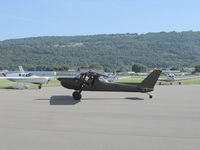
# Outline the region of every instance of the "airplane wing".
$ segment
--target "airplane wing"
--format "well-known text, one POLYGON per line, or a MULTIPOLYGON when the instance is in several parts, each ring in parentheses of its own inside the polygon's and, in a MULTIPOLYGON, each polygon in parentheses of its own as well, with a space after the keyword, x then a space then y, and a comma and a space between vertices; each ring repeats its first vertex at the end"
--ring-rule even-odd
POLYGON ((20 80, 27 79, 31 79, 44 78, 42 77, 0 77, 0 79, 4 79, 13 80, 20 80))
POLYGON ((0 77, 0 79, 32 79, 34 77, 0 77))
POLYGON ((200 76, 193 76, 193 77, 179 78, 174 78, 170 79, 166 78, 160 78, 157 80, 162 81, 167 81, 165 82, 170 81, 179 81, 188 80, 200 78, 200 76))
POLYGON ((12 80, 16 82, 19 81, 24 80, 28 80, 26 79, 30 80, 34 78, 30 77, 0 77, 0 79, 2 79, 11 80, 12 82, 12 80))
POLYGON ((163 78, 159 78, 158 81, 167 81, 165 82, 170 81, 177 81, 174 79, 163 78))
POLYGON ((195 76, 191 77, 181 78, 176 78, 175 81, 177 81, 188 80, 200 78, 200 76, 195 76))

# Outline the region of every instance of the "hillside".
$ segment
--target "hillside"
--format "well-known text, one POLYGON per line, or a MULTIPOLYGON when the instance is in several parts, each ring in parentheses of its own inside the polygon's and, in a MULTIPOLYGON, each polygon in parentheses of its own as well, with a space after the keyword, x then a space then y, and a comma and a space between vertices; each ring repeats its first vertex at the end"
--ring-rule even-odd
POLYGON ((34 70, 34 69, 41 70, 52 70, 53 68, 66 67, 64 68, 73 67, 87 66, 93 63, 97 63, 108 69, 125 69, 130 68, 131 65, 135 63, 141 63, 146 65, 149 67, 157 67, 180 66, 193 66, 200 63, 200 32, 195 32, 190 31, 186 32, 167 32, 140 34, 116 34, 104 35, 82 36, 62 36, 39 37, 19 39, 0 41, 0 69, 16 69, 17 65, 22 65, 25 69, 34 70))

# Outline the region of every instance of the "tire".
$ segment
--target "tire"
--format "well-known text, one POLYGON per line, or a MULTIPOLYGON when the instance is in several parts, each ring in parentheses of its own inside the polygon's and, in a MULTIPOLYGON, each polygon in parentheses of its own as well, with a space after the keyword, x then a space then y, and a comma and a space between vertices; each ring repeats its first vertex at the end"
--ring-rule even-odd
POLYGON ((39 84, 38 89, 41 89, 43 87, 40 85, 39 84))
POLYGON ((74 93, 73 91, 73 95, 72 93, 74 100, 80 100, 82 97, 80 93, 75 91, 74 93))

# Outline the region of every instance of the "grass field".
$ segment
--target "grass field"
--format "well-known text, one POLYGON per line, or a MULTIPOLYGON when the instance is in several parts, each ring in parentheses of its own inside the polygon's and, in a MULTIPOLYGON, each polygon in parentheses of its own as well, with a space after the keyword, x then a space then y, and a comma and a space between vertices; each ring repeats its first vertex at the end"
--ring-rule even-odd
MULTIPOLYGON (((142 81, 144 79, 138 76, 131 76, 133 77, 117 80, 115 81, 117 82, 121 82, 134 83, 134 82, 138 83, 142 81)), ((4 79, 1 79, 0 82, 0 89, 4 89, 9 88, 7 89, 11 88, 16 85, 16 82, 12 82, 4 79)), ((47 84, 42 86, 45 87, 51 87, 60 86, 60 82, 55 78, 58 78, 58 76, 56 77, 54 76, 52 80, 47 84)), ((189 80, 181 81, 182 84, 200 84, 200 78, 196 79, 193 79, 189 80)), ((29 84, 25 84, 30 86, 30 88, 37 88, 38 86, 39 85, 29 84)), ((22 83, 18 84, 23 88, 24 84, 22 83)), ((169 84, 169 82, 162 82, 162 84, 169 84)), ((173 82, 173 84, 178 84, 178 82, 173 82)), ((164 78, 163 76, 162 78, 164 78)))

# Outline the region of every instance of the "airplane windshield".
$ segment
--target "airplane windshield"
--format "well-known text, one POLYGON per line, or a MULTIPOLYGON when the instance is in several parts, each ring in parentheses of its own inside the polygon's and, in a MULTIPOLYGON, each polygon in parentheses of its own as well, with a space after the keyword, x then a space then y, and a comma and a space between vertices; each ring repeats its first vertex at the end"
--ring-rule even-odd
POLYGON ((26 74, 26 77, 31 77, 32 75, 33 74, 30 73, 26 74))
POLYGON ((79 74, 74 77, 76 78, 80 78, 82 76, 79 74))
POLYGON ((19 74, 19 76, 26 77, 31 77, 33 75, 30 73, 26 73, 28 74, 19 74))

